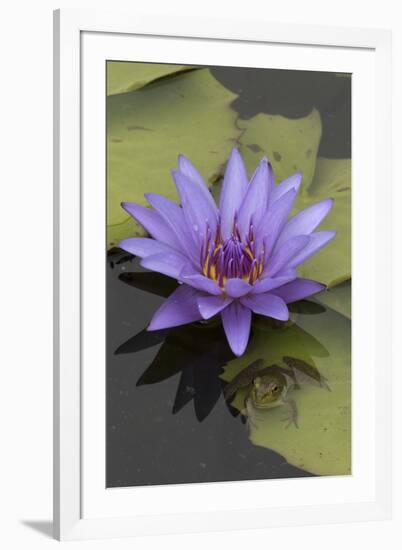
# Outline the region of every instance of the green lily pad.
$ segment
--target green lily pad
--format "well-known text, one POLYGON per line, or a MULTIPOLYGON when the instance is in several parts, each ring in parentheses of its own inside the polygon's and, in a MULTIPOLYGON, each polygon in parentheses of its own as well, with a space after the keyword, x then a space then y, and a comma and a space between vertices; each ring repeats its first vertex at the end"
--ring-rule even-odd
POLYGON ((193 66, 167 64, 147 63, 116 61, 109 61, 107 64, 107 96, 130 92, 138 89, 154 81, 167 76, 171 76, 185 71, 192 70, 193 66))
POLYGON ((348 280, 334 287, 329 289, 325 292, 318 294, 317 301, 324 305, 329 307, 348 318, 351 319, 351 280, 348 280))
MULTIPOLYGON (((253 336, 245 355, 227 364, 222 378, 227 381, 231 380, 243 369, 259 358, 263 359, 265 365, 275 364, 284 365, 282 358, 288 356, 303 360, 317 368, 321 376, 326 378, 331 391, 314 384, 301 384, 299 388, 290 390, 289 395, 295 401, 298 411, 298 429, 293 424, 287 428, 282 420, 286 412, 286 405, 258 412, 249 424, 250 438, 254 444, 274 450, 283 456, 290 464, 317 475, 347 475, 351 472, 351 324, 347 318, 328 308, 324 313, 317 315, 297 315, 296 324, 275 328, 257 323, 253 326, 253 336)), ((244 409, 244 400, 247 394, 247 389, 238 391, 232 405, 240 410, 244 409)))
POLYGON ((121 207, 121 201, 131 201, 146 205, 144 193, 151 192, 159 193, 173 200, 178 200, 170 172, 177 164, 177 156, 180 152, 190 158, 205 179, 211 183, 220 171, 241 131, 235 126, 236 114, 230 108, 230 104, 236 96, 217 82, 208 69, 204 69, 180 74, 168 79, 162 79, 156 84, 130 93, 110 96, 107 100, 107 152, 108 248, 117 244, 122 237, 145 235, 144 231, 121 207))
POLYGON ((320 114, 315 108, 308 116, 296 119, 290 119, 279 115, 259 114, 248 120, 238 120, 238 125, 243 131, 240 141, 241 145, 241 151, 250 175, 264 155, 268 157, 275 172, 276 181, 278 182, 298 171, 303 172, 303 181, 306 189, 313 180, 318 149, 320 142, 322 128, 320 114))
POLYGON ((325 198, 334 198, 334 204, 330 212, 321 225, 319 230, 335 230, 337 234, 334 240, 309 260, 298 268, 298 272, 300 276, 317 280, 332 287, 351 278, 351 159, 336 160, 332 159, 318 158, 317 161, 315 177, 309 189, 305 193, 301 193, 295 205, 293 213, 325 198))

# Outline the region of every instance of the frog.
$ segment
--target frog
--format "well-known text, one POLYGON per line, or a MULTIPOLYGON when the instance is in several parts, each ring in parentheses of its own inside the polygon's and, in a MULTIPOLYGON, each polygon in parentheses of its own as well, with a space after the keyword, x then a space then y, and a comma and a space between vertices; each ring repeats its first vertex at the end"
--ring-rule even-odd
POLYGON ((284 356, 282 360, 285 366, 274 364, 264 366, 263 359, 257 359, 239 373, 224 389, 224 397, 229 403, 239 389, 246 389, 243 408, 240 412, 250 426, 257 427, 256 420, 260 412, 281 406, 286 407, 287 413, 280 419, 285 422, 286 429, 293 425, 298 429, 298 410, 296 402, 291 395, 294 390, 301 389, 304 384, 310 384, 317 385, 331 391, 324 376, 320 374, 316 367, 296 358, 284 356))

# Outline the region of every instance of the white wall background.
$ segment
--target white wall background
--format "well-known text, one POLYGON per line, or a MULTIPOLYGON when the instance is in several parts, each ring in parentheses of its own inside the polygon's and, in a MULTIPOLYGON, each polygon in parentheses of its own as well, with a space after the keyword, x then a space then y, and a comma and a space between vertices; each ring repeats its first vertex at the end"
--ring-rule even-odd
MULTIPOLYGON (((394 112, 394 197, 395 213, 394 242, 398 257, 395 268, 395 280, 401 280, 401 212, 396 210, 401 201, 401 173, 398 168, 402 147, 402 18, 399 0, 372 2, 368 0, 282 0, 278 2, 221 0, 202 0, 198 2, 179 0, 150 0, 146 2, 85 0, 75 4, 67 0, 20 0, 1 8, 0 115, 0 212, 2 259, 0 293, 1 330, 0 362, 1 374, 0 423, 0 545, 6 549, 46 549, 58 544, 50 538, 52 453, 52 206, 52 10, 59 7, 111 8, 123 11, 135 9, 149 13, 159 13, 223 16, 231 13, 249 19, 264 17, 273 21, 390 28, 394 31, 394 112)), ((398 371, 401 361, 397 352, 402 326, 395 323, 395 424, 395 516, 393 522, 253 531, 217 534, 68 543, 78 549, 161 548, 191 548, 195 550, 223 545, 232 549, 266 548, 304 550, 363 547, 367 550, 383 547, 391 550, 402 547, 402 493, 401 398, 402 378, 398 371)), ((395 284, 395 311, 401 308, 401 293, 395 284)), ((377 182, 385 187, 388 182, 377 182)))

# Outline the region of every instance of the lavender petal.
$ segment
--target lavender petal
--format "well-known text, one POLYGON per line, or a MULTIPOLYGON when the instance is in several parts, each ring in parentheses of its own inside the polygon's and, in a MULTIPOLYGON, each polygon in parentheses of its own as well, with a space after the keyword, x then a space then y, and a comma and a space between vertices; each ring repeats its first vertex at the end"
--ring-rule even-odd
POLYGON ((171 246, 156 240, 149 238, 129 238, 123 240, 119 243, 119 247, 124 250, 132 254, 141 258, 157 254, 169 252, 176 252, 171 246))
POLYGON ((243 161, 237 149, 233 149, 227 164, 222 187, 220 199, 221 225, 221 232, 223 239, 229 238, 232 232, 235 213, 239 211, 242 202, 248 186, 248 178, 243 161))
POLYGON ((309 243, 292 259, 288 266, 292 268, 296 267, 307 260, 325 246, 332 240, 336 237, 336 231, 323 231, 321 232, 313 233, 310 237, 309 243))
POLYGON ((201 187, 196 184, 180 171, 175 170, 172 173, 181 202, 189 233, 194 236, 195 242, 203 242, 208 228, 215 234, 218 221, 218 211, 211 197, 206 197, 206 191, 209 194, 205 187, 201 187))
POLYGON ((187 265, 180 273, 179 278, 182 282, 195 288, 206 293, 218 296, 223 293, 217 283, 213 280, 208 278, 192 269, 187 265))
POLYGON ((223 325, 228 342, 234 354, 238 356, 242 355, 246 349, 249 337, 251 325, 251 310, 243 306, 239 301, 235 301, 224 309, 221 314, 223 325))
POLYGON ((144 195, 148 201, 154 208, 175 235, 180 247, 180 251, 182 252, 191 259, 193 263, 197 264, 199 257, 199 247, 196 242, 192 237, 188 230, 183 211, 177 204, 160 195, 152 193, 148 193, 144 195))
POLYGON ((278 320, 285 321, 289 320, 289 312, 284 300, 278 296, 268 293, 263 293, 265 294, 249 295, 241 298, 241 303, 246 307, 250 309, 255 313, 270 317, 278 320))
POLYGON ((287 222, 280 235, 276 244, 276 250, 289 239, 297 235, 309 235, 315 230, 329 212, 333 204, 333 199, 326 199, 303 210, 297 214, 287 222))
POLYGON ((198 303, 199 309, 203 319, 209 319, 215 315, 220 312, 232 303, 232 299, 223 296, 198 296, 198 303))
POLYGON ((171 327, 178 326, 196 321, 202 319, 198 306, 197 300, 199 293, 192 288, 185 285, 182 285, 177 288, 155 313, 147 329, 148 331, 158 330, 171 327))
POLYGON ((170 227, 160 215, 160 214, 146 207, 133 203, 123 202, 122 206, 126 211, 129 214, 140 223, 149 234, 155 239, 170 245, 177 250, 181 250, 181 246, 175 231, 170 227))
POLYGON ((288 240, 275 252, 268 262, 263 276, 273 277, 282 270, 287 270, 290 266, 290 264, 293 259, 310 241, 310 237, 303 235, 299 235, 288 240))
POLYGON ((225 286, 225 290, 226 294, 232 298, 238 298, 247 294, 251 291, 253 287, 248 283, 242 279, 238 278, 232 278, 227 280, 225 286))
POLYGON ((179 253, 171 252, 167 252, 145 257, 141 260, 140 265, 147 269, 158 272, 173 278, 178 279, 183 269, 188 266, 189 260, 179 253))
POLYGON ((325 285, 315 281, 307 279, 299 278, 291 282, 275 289, 270 292, 275 295, 280 297, 287 303, 291 303, 300 300, 304 299, 325 289, 325 285))
POLYGON ((258 228, 257 237, 260 248, 264 243, 265 249, 265 259, 268 260, 274 249, 278 236, 282 230, 286 223, 297 194, 296 190, 292 189, 283 195, 273 204, 268 209, 268 210, 262 219, 258 228))
POLYGON ((281 197, 290 190, 295 190, 297 193, 301 184, 302 176, 301 172, 297 172, 284 180, 275 187, 272 194, 271 199, 271 204, 275 203, 281 197))
POLYGON ((179 171, 185 175, 199 190, 204 196, 205 200, 209 203, 212 209, 217 212, 217 208, 214 200, 212 195, 200 174, 189 160, 183 155, 179 155, 178 162, 179 167, 179 171))
POLYGON ((288 283, 296 279, 298 274, 293 270, 289 270, 278 275, 274 277, 266 277, 258 280, 253 287, 251 294, 260 294, 276 288, 288 283))
POLYGON ((244 238, 248 233, 251 220, 255 228, 258 226, 267 209, 268 203, 268 198, 273 188, 273 177, 272 168, 265 157, 260 163, 255 172, 248 186, 246 194, 239 210, 237 223, 241 237, 244 238))

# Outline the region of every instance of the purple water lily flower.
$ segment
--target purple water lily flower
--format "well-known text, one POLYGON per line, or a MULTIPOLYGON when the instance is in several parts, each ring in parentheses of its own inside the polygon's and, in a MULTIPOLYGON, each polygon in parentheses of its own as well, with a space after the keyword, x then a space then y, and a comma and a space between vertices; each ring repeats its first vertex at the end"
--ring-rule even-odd
POLYGON ((326 199, 305 209, 288 219, 302 179, 301 173, 296 173, 275 186, 272 167, 266 158, 262 159, 249 183, 242 158, 235 148, 229 158, 225 174, 218 208, 201 175, 185 156, 179 156, 178 169, 172 172, 180 199, 181 206, 157 194, 150 193, 145 195, 152 209, 132 203, 122 203, 123 208, 143 226, 152 238, 129 238, 119 243, 122 249, 142 258, 141 266, 177 279, 180 285, 154 314, 148 330, 157 330, 211 318, 220 313, 228 342, 235 355, 244 354, 249 338, 252 312, 283 321, 289 320, 288 304, 324 290, 324 284, 297 277, 297 268, 336 236, 334 231, 313 232, 328 213, 333 203, 332 199, 326 199))

